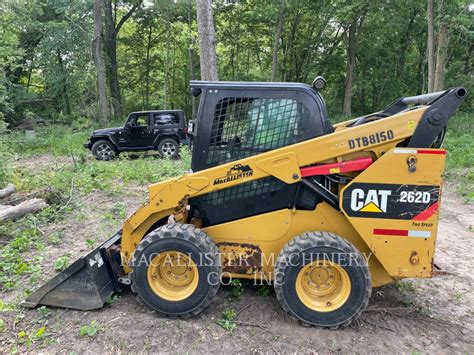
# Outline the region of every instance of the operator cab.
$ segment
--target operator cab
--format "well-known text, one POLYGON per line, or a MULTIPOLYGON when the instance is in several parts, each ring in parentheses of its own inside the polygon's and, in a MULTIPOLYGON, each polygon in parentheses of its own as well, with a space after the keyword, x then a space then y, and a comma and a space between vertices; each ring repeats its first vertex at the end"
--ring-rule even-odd
POLYGON ((197 119, 192 126, 194 137, 192 168, 195 172, 225 163, 233 161, 330 133, 334 130, 329 121, 325 103, 319 92, 308 85, 297 83, 232 82, 191 81, 191 89, 194 96, 200 96, 200 104, 197 119))
MULTIPOLYGON (((197 119, 190 124, 190 132, 193 136, 192 169, 195 172, 300 142, 330 133, 334 130, 328 118, 325 102, 317 90, 309 85, 296 83, 228 82, 191 81, 191 91, 194 96, 201 96, 197 119)), ((204 227, 280 209, 291 208, 313 210, 319 201, 316 195, 300 184, 286 184, 271 175, 267 177, 220 190, 190 199, 191 214, 203 219, 204 227)), ((234 171, 244 173, 247 166, 237 166, 231 168, 230 175, 234 171)))

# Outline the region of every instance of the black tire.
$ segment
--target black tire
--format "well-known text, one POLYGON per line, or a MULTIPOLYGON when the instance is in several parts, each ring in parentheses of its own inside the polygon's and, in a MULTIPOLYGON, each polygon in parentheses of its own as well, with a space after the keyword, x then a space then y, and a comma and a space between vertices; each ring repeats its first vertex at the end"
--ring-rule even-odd
POLYGON ((164 157, 172 159, 177 158, 179 153, 179 144, 175 139, 169 138, 164 138, 158 145, 158 150, 160 154, 164 157))
POLYGON ((185 318, 197 315, 209 306, 219 289, 222 269, 220 263, 218 247, 207 234, 193 225, 175 223, 159 227, 146 236, 137 247, 133 255, 130 277, 132 284, 132 289, 144 303, 162 315, 185 318), (177 251, 190 257, 198 269, 198 282, 195 290, 186 299, 175 301, 166 300, 154 291, 148 281, 148 271, 153 257, 171 251, 177 251))
POLYGON ((94 155, 97 160, 104 160, 102 161, 112 160, 117 154, 117 152, 114 146, 110 141, 106 140, 98 140, 98 141, 94 143, 91 149, 92 154, 94 155))
POLYGON ((359 317, 368 304, 371 293, 371 276, 366 260, 356 248, 348 241, 334 234, 325 232, 310 232, 297 237, 287 243, 278 256, 275 268, 275 275, 274 286, 277 298, 285 311, 306 325, 312 325, 334 329, 347 326, 355 319, 359 317), (340 307, 331 311, 318 311, 305 305, 298 295, 296 281, 305 279, 298 279, 299 272, 308 264, 313 265, 310 261, 323 259, 332 261, 346 272, 346 277, 350 282, 350 291, 348 291, 348 297, 340 307))

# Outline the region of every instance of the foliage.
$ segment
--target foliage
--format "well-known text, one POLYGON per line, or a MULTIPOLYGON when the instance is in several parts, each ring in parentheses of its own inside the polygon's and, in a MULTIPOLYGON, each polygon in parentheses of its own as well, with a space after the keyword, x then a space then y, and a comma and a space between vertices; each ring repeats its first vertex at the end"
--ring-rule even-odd
POLYGON ((41 272, 41 264, 42 258, 39 254, 31 258, 27 258, 24 253, 31 250, 42 251, 44 248, 43 236, 36 226, 46 223, 52 219, 52 209, 48 208, 35 215, 30 215, 15 223, 11 222, 6 224, 0 225, 0 235, 8 238, 8 243, 0 248, 0 281, 1 289, 10 289, 14 287, 22 275, 30 276, 30 283, 35 284, 41 272))
POLYGON ((64 270, 68 266, 70 258, 68 255, 63 255, 65 256, 58 257, 54 262, 53 266, 55 270, 59 272, 64 270))
POLYGON ((240 298, 243 293, 244 289, 244 287, 241 280, 239 279, 233 279, 231 282, 230 286, 231 286, 230 292, 232 297, 235 298, 240 298))
POLYGON ((93 319, 89 325, 82 326, 80 329, 79 335, 82 337, 88 336, 89 337, 94 337, 100 329, 100 327, 98 323, 94 320, 93 319))
POLYGON ((274 292, 274 288, 270 285, 266 284, 258 285, 258 286, 256 291, 258 295, 266 297, 267 296, 268 296, 274 292))
POLYGON ((448 130, 444 145, 448 152, 446 167, 446 174, 449 179, 457 182, 457 189, 467 202, 474 202, 474 142, 473 138, 474 132, 474 115, 459 113, 451 119, 449 123, 448 130))
MULTIPOLYGON (((316 75, 323 74, 328 81, 324 94, 331 116, 338 116, 342 111, 347 60, 346 41, 349 24, 358 13, 364 15, 358 34, 352 105, 355 114, 364 114, 378 110, 398 97, 426 92, 426 0, 415 0, 410 2, 390 1, 295 0, 289 1, 251 0, 229 1, 213 1, 220 80, 270 80, 273 61, 273 46, 277 45, 276 81, 311 82, 316 75), (284 8, 281 38, 276 39, 275 35, 282 3, 284 8)), ((34 121, 42 118, 54 122, 72 123, 96 118, 95 69, 91 60, 90 49, 93 32, 92 0, 75 1, 50 0, 7 2, 2 9, 0 24, 2 54, 0 58, 0 109, 9 123, 17 124, 26 118, 34 121)), ((182 108, 191 117, 193 101, 188 89, 189 80, 200 78, 195 6, 190 0, 144 2, 122 26, 117 43, 118 70, 124 111, 170 108, 182 108)), ((464 85, 472 92, 472 43, 474 39, 472 15, 465 10, 465 0, 457 0, 449 2, 439 2, 436 10, 437 20, 449 25, 449 44, 445 86, 464 85)), ((116 2, 118 19, 128 11, 129 1, 116 2)), ((473 110, 474 98, 471 94, 461 109, 468 112, 473 110)))
POLYGON ((7 134, 7 125, 3 119, 3 115, 0 111, 0 162, 2 162, 0 165, 0 188, 3 188, 8 182, 10 170, 8 166, 8 162, 11 156, 11 150, 6 136, 7 134))
POLYGON ((236 327, 235 319, 237 315, 235 311, 231 308, 228 308, 223 311, 221 315, 222 317, 221 319, 217 321, 217 325, 218 324, 226 330, 229 331, 233 331, 236 327))

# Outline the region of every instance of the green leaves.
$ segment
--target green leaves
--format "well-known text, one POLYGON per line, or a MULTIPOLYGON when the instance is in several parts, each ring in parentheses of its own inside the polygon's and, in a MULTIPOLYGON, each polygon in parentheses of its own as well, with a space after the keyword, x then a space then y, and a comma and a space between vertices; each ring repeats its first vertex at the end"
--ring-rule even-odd
POLYGON ((226 330, 228 331, 232 331, 236 328, 235 319, 237 315, 235 311, 231 308, 226 308, 222 313, 222 319, 218 320, 216 323, 218 324, 226 330))
POLYGON ((94 337, 100 329, 100 327, 96 321, 94 320, 92 320, 90 324, 82 327, 80 329, 79 335, 82 337, 88 336, 89 337, 94 337))
POLYGON ((55 270, 59 272, 59 271, 63 271, 68 266, 70 258, 67 254, 56 259, 53 265, 55 270))

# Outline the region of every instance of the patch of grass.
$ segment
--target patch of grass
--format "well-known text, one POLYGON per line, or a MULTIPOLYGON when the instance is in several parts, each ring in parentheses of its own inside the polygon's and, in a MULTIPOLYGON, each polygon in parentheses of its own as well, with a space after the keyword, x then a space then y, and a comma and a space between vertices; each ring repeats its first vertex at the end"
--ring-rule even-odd
POLYGON ((416 292, 416 288, 415 284, 411 281, 403 280, 405 281, 396 281, 394 284, 398 291, 403 293, 410 292, 416 292))
MULTIPOLYGON (((40 197, 44 197, 50 202, 67 202, 71 195, 75 196, 78 192, 87 194, 95 190, 100 190, 112 195, 120 193, 122 184, 132 183, 138 185, 144 185, 157 182, 174 177, 180 176, 185 170, 189 170, 189 164, 184 160, 175 160, 151 158, 130 160, 125 157, 121 157, 115 160, 107 162, 92 160, 74 164, 72 161, 55 168, 31 170, 18 168, 14 173, 14 182, 20 190, 28 192, 35 191, 41 191, 40 197)), ((124 214, 124 207, 117 206, 117 214, 124 214)), ((191 154, 186 149, 181 152, 183 156, 191 154)))
POLYGON ((32 344, 35 342, 42 340, 46 340, 47 335, 45 334, 46 328, 46 326, 42 326, 34 332, 29 334, 26 330, 22 330, 17 333, 17 344, 20 345, 25 345, 27 350, 29 350, 32 344))
POLYGON ((227 308, 222 312, 221 316, 222 318, 216 322, 221 326, 221 327, 228 331, 233 331, 236 327, 235 321, 236 313, 232 308, 227 308))
POLYGON ((458 304, 462 303, 463 299, 463 293, 459 291, 456 291, 454 295, 455 300, 458 304))
POLYGON ((270 285, 264 284, 258 286, 256 292, 258 295, 266 297, 273 293, 274 290, 272 286, 270 285))
POLYGON ((75 130, 71 127, 58 125, 54 125, 46 127, 40 127, 35 129, 35 138, 26 138, 24 131, 19 131, 11 133, 10 142, 15 143, 15 153, 23 155, 52 154, 56 156, 76 154, 77 155, 84 152, 83 144, 86 142, 91 133, 91 130, 75 130))
POLYGON ((90 249, 94 249, 95 246, 99 239, 97 236, 93 238, 89 238, 85 240, 85 242, 86 246, 90 249))
POLYGON ((54 262, 53 266, 55 270, 59 272, 65 270, 69 264, 70 258, 68 255, 64 255, 62 256, 57 258, 54 262))
POLYGON ((35 282, 41 274, 41 265, 42 257, 39 255, 34 256, 27 259, 24 253, 31 250, 35 250, 40 251, 44 249, 44 238, 42 233, 36 226, 50 222, 53 214, 46 209, 34 215, 30 215, 14 223, 12 222, 0 226, 0 234, 7 236, 9 242, 0 249, 0 289, 12 289, 23 275, 29 275, 31 284, 35 282))
POLYGON ((334 352, 339 349, 338 348, 338 347, 336 339, 332 339, 330 342, 329 346, 331 351, 334 352))
POLYGON ((51 233, 50 233, 47 238, 48 242, 54 245, 58 245, 61 241, 64 235, 64 232, 62 231, 55 231, 51 233))
POLYGON ((79 334, 82 337, 88 336, 89 337, 94 337, 100 329, 100 327, 98 323, 94 320, 93 319, 89 325, 82 326, 80 329, 79 334))
POLYGON ((474 114, 459 113, 450 120, 444 146, 448 152, 446 166, 446 175, 449 180, 456 181, 458 193, 462 195, 466 202, 474 202, 474 123, 474 114))
POLYGON ((107 303, 105 304, 111 305, 121 298, 119 295, 112 295, 108 297, 107 298, 105 302, 107 303))
POLYGON ((41 317, 44 318, 48 318, 51 314, 51 310, 45 306, 42 306, 37 309, 37 310, 41 317))
POLYGON ((244 287, 241 280, 239 279, 234 279, 231 281, 230 288, 230 293, 233 298, 240 298, 243 293, 244 289, 244 287))

